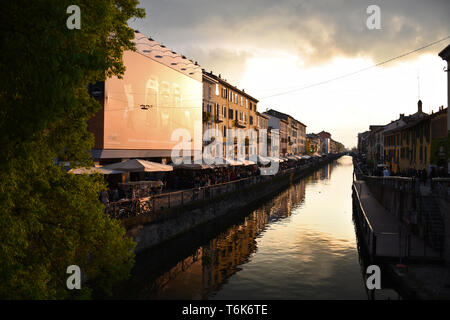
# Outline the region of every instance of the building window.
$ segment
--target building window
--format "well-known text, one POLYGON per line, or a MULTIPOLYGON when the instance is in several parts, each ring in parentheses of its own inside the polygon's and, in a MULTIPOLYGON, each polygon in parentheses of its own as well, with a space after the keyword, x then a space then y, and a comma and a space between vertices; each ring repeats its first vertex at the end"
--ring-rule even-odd
POLYGON ((237 104, 238 104, 238 96, 235 92, 234 97, 234 103, 237 104))
POLYGON ((228 136, 226 134, 226 128, 227 130, 226 126, 223 126, 223 137, 224 137, 228 136))
POLYGON ((227 97, 227 90, 228 89, 224 88, 222 90, 222 97, 226 99, 227 97))
POLYGON ((428 162, 427 161, 427 148, 425 145, 424 150, 424 163, 428 162))
POLYGON ((222 106, 222 113, 225 118, 226 116, 226 106, 222 106))
POLYGON ((230 90, 229 97, 229 101, 232 102, 233 100, 233 94, 230 90))
POLYGON ((229 109, 228 112, 229 110, 229 119, 233 119, 233 109, 229 109))
POLYGON ((251 116, 250 115, 249 120, 250 125, 253 125, 253 117, 251 116))
POLYGON ((215 92, 216 96, 219 96, 219 86, 217 83, 216 86, 215 92))

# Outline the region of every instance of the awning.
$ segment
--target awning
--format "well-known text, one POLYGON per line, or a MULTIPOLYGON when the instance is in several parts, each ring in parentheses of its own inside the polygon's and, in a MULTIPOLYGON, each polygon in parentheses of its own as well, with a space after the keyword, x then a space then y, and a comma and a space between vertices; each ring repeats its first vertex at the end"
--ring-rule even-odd
POLYGON ((225 162, 232 166, 239 166, 244 165, 244 162, 238 160, 228 159, 224 159, 225 162))
POLYGON ((119 186, 126 186, 124 187, 131 186, 144 186, 155 187, 159 187, 164 186, 164 183, 160 181, 136 181, 132 182, 118 183, 119 186))
POLYGON ((140 159, 131 159, 126 161, 112 164, 104 166, 103 168, 113 170, 118 170, 126 172, 161 172, 174 171, 172 166, 140 159))
POLYGON ((260 156, 258 154, 258 162, 263 164, 265 165, 270 163, 271 161, 272 160, 268 157, 260 156))
POLYGON ((241 161, 245 162, 244 163, 244 166, 255 165, 256 165, 256 162, 246 159, 241 161))
POLYGON ((80 174, 89 174, 89 175, 98 173, 106 175, 113 174, 119 174, 123 173, 123 171, 108 169, 101 167, 93 167, 87 168, 84 167, 80 168, 74 168, 69 170, 68 173, 79 175, 80 174))
POLYGON ((212 168, 221 167, 226 167, 229 165, 225 159, 221 157, 209 158, 205 158, 204 156, 203 161, 212 168))
POLYGON ((270 157, 266 157, 269 159, 273 162, 278 162, 278 163, 286 161, 280 158, 270 157))
POLYGON ((211 169, 214 167, 206 164, 198 164, 194 163, 190 164, 185 164, 183 163, 179 165, 172 164, 174 165, 172 165, 174 169, 178 169, 193 170, 202 170, 211 169))

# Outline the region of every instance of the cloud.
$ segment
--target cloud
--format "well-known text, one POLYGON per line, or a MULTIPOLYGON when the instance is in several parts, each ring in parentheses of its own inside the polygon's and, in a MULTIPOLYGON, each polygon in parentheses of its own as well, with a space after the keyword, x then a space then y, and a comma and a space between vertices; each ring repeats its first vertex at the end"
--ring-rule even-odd
MULTIPOLYGON (((288 0, 233 0, 223 1, 201 0, 157 0, 153 1, 142 1, 141 6, 146 7, 148 20, 136 24, 155 32, 151 34, 179 48, 186 48, 195 44, 213 52, 224 49, 233 55, 240 50, 250 51, 251 49, 288 51, 296 54, 308 65, 324 63, 336 56, 358 57, 368 57, 378 61, 406 52, 449 35, 450 23, 448 16, 450 12, 450 0, 387 0, 371 1, 349 0, 306 0, 302 1, 288 0), (366 26, 367 15, 366 10, 370 4, 377 4, 381 10, 381 30, 368 30, 366 26)), ((224 53, 221 57, 226 60, 231 56, 224 53)))
POLYGON ((253 56, 250 52, 239 50, 233 51, 221 48, 202 49, 201 47, 193 46, 188 46, 183 49, 183 52, 189 57, 194 57, 206 71, 213 71, 214 74, 220 74, 224 78, 235 84, 239 83, 245 71, 247 60, 253 56))

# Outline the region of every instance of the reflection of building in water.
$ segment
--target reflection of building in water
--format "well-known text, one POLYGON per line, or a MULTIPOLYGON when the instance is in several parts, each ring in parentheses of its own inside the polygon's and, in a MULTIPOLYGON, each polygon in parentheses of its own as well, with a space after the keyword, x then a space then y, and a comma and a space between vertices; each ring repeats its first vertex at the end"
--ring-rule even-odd
POLYGON ((213 239, 206 245, 199 248, 191 255, 179 262, 169 270, 152 281, 151 285, 145 288, 144 296, 152 298, 169 298, 204 299, 214 292, 231 276, 239 270, 238 266, 246 263, 257 248, 257 238, 264 230, 268 224, 290 216, 293 208, 304 200, 306 182, 302 180, 277 196, 267 203, 247 216, 243 222, 238 225, 234 225, 213 239))
MULTIPOLYGON (((186 272, 190 274, 195 273, 195 269, 199 269, 201 265, 202 252, 202 248, 198 248, 193 254, 187 257, 180 261, 174 266, 172 268, 156 278, 152 279, 148 286, 143 287, 145 288, 139 293, 143 296, 150 298, 164 298, 164 291, 170 291, 170 289, 177 286, 181 280, 182 283, 186 280, 180 279, 180 275, 186 272), (174 284, 175 281, 178 284, 174 284)), ((188 284, 193 287, 193 292, 199 290, 195 290, 195 283, 188 284)), ((201 282, 198 283, 201 285, 201 282)))
POLYGON ((208 246, 203 247, 203 284, 206 296, 211 292, 218 290, 221 284, 228 278, 239 270, 237 266, 246 262, 251 254, 256 251, 257 245, 256 238, 265 228, 268 223, 290 216, 293 207, 303 201, 305 196, 305 181, 302 180, 276 197, 271 201, 260 209, 256 210, 250 215, 245 220, 240 226, 234 226, 227 231, 211 241, 208 246))
POLYGON ((324 166, 321 171, 321 180, 325 180, 330 179, 333 166, 331 164, 327 164, 329 165, 324 166))
POLYGON ((333 169, 334 165, 330 164, 329 164, 321 168, 321 170, 316 171, 307 178, 306 181, 309 182, 321 180, 325 180, 330 179, 333 169))

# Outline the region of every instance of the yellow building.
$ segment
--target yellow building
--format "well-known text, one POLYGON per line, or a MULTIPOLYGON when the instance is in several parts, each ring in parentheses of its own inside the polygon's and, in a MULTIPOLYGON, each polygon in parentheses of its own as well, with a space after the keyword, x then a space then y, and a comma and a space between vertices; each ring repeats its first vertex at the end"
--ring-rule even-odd
POLYGON ((391 168, 392 172, 397 174, 406 173, 409 169, 420 170, 429 170, 431 150, 431 117, 427 114, 422 112, 422 103, 419 99, 418 106, 418 112, 407 117, 400 115, 405 124, 401 125, 396 128, 384 132, 384 150, 385 164, 391 168))
MULTIPOLYGON (((242 90, 239 89, 229 83, 219 75, 215 75, 211 72, 207 72, 203 70, 204 95, 203 116, 203 128, 204 132, 208 129, 217 129, 222 135, 224 144, 227 138, 227 129, 251 129, 258 130, 257 104, 259 101, 242 90)), ((248 145, 244 153, 249 154, 248 145)), ((224 156, 227 155, 224 148, 224 156)))
POLYGON ((291 116, 287 114, 271 109, 264 113, 271 118, 269 121, 269 126, 271 125, 273 129, 280 129, 280 153, 282 156, 304 154, 306 149, 306 125, 305 125, 291 116))

